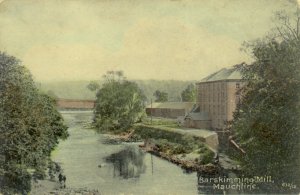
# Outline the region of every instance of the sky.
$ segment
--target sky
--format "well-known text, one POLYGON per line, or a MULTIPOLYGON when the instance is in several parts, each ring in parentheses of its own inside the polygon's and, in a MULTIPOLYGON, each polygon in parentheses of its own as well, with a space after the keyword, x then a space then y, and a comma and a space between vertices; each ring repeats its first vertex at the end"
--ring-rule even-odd
POLYGON ((18 57, 31 72, 36 80, 41 82, 81 80, 99 80, 107 71, 122 70, 128 79, 189 80, 198 80, 222 68, 227 67, 243 62, 252 62, 251 57, 240 50, 244 41, 250 41, 264 36, 274 26, 273 17, 274 12, 283 9, 289 12, 296 11, 296 2, 288 0, 50 0, 0 0, 0 51, 18 57))

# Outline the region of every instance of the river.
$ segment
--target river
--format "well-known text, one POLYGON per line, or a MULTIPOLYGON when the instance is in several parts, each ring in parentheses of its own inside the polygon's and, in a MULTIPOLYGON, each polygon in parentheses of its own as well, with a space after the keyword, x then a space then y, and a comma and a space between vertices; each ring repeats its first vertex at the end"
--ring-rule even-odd
POLYGON ((88 123, 92 120, 92 112, 77 112, 61 112, 69 128, 70 137, 66 140, 61 142, 56 150, 53 154, 53 160, 59 163, 63 169, 64 173, 67 177, 66 183, 67 187, 76 188, 80 188, 85 187, 91 189, 98 189, 103 194, 165 194, 192 195, 199 194, 196 173, 187 173, 179 167, 169 162, 156 157, 144 152, 138 148, 137 144, 131 143, 109 143, 106 135, 96 133, 95 131, 86 127, 88 123))

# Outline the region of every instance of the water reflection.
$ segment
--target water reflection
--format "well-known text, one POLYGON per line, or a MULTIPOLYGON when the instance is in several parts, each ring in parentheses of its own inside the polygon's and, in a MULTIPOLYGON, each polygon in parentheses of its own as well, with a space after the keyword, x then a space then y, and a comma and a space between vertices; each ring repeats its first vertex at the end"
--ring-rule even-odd
POLYGON ((147 153, 142 153, 136 144, 128 143, 113 143, 105 140, 109 139, 106 135, 94 133, 95 131, 85 129, 85 124, 92 120, 92 112, 64 112, 63 116, 69 127, 70 137, 65 141, 60 142, 52 159, 61 164, 64 171, 67 177, 67 186, 71 188, 82 188, 97 189, 103 194, 148 194, 163 195, 167 194, 182 195, 194 195, 198 194, 197 190, 197 177, 195 172, 188 174, 183 174, 181 168, 167 161, 147 153), (128 148, 129 145, 134 148, 128 148))
POLYGON ((132 178, 136 178, 140 177, 141 174, 145 173, 146 167, 144 160, 145 156, 145 153, 140 150, 139 148, 132 146, 127 146, 127 147, 119 152, 112 154, 108 157, 105 158, 106 162, 114 164, 113 165, 113 177, 121 177, 125 179, 132 178))

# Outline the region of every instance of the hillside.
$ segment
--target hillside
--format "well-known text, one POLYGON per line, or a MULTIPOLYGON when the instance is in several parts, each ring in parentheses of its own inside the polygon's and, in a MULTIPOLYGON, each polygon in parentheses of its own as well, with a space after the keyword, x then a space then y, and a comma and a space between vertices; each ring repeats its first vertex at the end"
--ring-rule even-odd
MULTIPOLYGON (((42 91, 57 96, 58 98, 73 99, 95 99, 95 93, 88 90, 86 86, 88 85, 90 81, 61 81, 59 82, 46 82, 38 84, 42 91)), ((190 83, 195 83, 195 81, 190 81, 168 80, 164 81, 158 80, 137 80, 135 81, 144 92, 149 102, 151 98, 154 100, 153 94, 155 90, 166 91, 169 95, 169 101, 181 101, 180 95, 181 91, 190 83)))
POLYGON ((86 86, 88 85, 89 81, 62 81, 58 82, 49 82, 39 83, 41 90, 52 95, 53 94, 59 98, 70 99, 95 99, 95 93, 88 90, 86 86))

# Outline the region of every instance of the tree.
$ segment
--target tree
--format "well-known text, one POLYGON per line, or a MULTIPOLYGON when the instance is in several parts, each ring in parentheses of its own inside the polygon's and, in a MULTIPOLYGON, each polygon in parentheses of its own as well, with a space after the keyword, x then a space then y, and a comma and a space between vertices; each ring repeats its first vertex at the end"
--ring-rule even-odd
POLYGON ((299 123, 300 113, 299 109, 300 87, 300 53, 299 24, 300 19, 298 15, 296 19, 296 27, 294 28, 287 23, 287 17, 281 17, 279 18, 283 25, 279 26, 277 36, 269 37, 263 40, 255 42, 251 46, 255 60, 253 64, 249 65, 245 64, 235 68, 240 70, 247 84, 243 88, 241 92, 242 96, 242 101, 235 113, 231 129, 234 133, 237 141, 246 152, 240 159, 245 173, 252 176, 262 176, 266 175, 271 176, 275 182, 268 185, 262 184, 261 189, 265 188, 270 192, 287 192, 287 188, 282 187, 283 182, 300 186, 300 146, 299 142, 300 138, 300 130, 299 123))
POLYGON ((99 130, 118 131, 122 131, 127 130, 136 122, 140 120, 144 113, 144 105, 145 97, 144 95, 136 83, 126 80, 124 76, 118 71, 111 71, 104 75, 105 81, 101 88, 98 90, 97 95, 94 118, 95 125, 99 130))
POLYGON ((168 101, 168 93, 167 92, 163 92, 159 90, 156 90, 153 95, 154 95, 156 99, 155 102, 164 102, 168 101))
POLYGON ((196 99, 196 89, 195 85, 191 83, 191 84, 188 85, 181 93, 181 98, 183 102, 194 102, 196 99))
POLYGON ((33 81, 30 72, 22 65, 20 61, 13 57, 0 52, 0 142, 0 191, 5 194, 10 194, 19 193, 26 194, 30 191, 32 174, 29 174, 28 169, 36 170, 34 175, 44 176, 46 168, 50 158, 50 154, 57 144, 59 139, 64 139, 68 137, 67 128, 63 123, 63 119, 57 111, 55 107, 55 100, 44 94, 40 93, 33 81))
POLYGON ((91 81, 87 86, 87 88, 91 91, 97 91, 100 87, 99 83, 96 81, 91 81))
POLYGON ((48 96, 54 99, 58 99, 58 97, 54 91, 50 90, 49 89, 46 93, 48 96))

